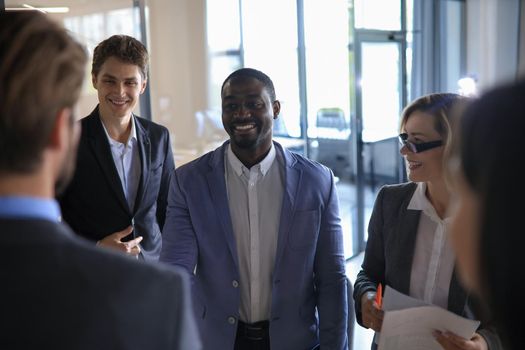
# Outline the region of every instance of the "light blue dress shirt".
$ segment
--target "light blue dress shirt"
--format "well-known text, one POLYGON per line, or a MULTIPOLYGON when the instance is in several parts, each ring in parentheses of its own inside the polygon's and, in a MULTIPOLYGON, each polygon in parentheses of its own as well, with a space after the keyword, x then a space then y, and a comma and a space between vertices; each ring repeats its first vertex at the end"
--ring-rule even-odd
POLYGON ((61 214, 59 206, 55 199, 50 199, 25 196, 0 196, 0 218, 17 219, 42 219, 54 222, 60 221, 61 214))
POLYGON ((122 186, 125 195, 131 212, 133 211, 137 194, 141 173, 141 167, 137 136, 136 131, 134 117, 132 116, 130 120, 131 124, 131 130, 130 135, 126 143, 121 143, 111 138, 103 123, 102 124, 110 145, 113 158, 122 186))

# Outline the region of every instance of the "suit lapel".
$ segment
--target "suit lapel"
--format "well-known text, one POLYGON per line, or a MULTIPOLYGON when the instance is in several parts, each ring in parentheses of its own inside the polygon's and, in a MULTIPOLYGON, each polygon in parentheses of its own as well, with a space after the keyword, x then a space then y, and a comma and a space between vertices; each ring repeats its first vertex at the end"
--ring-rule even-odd
POLYGON ((211 169, 206 176, 213 205, 217 212, 217 216, 219 220, 229 249, 237 269, 239 268, 237 252, 229 208, 228 197, 225 178, 224 174, 225 170, 224 157, 224 153, 229 142, 225 142, 222 147, 214 151, 209 162, 211 169))
POLYGON ((399 215, 397 222, 399 222, 398 226, 395 231, 395 238, 392 245, 392 252, 397 252, 396 264, 397 273, 393 274, 393 277, 398 279, 395 285, 400 285, 400 292, 408 295, 409 293, 412 264, 413 259, 417 232, 421 211, 417 210, 409 210, 407 209, 413 194, 416 187, 414 186, 411 191, 408 191, 404 199, 403 208, 399 215))
POLYGON ((139 152, 141 164, 141 179, 137 190, 137 194, 136 199, 134 204, 133 215, 140 206, 140 203, 144 195, 145 190, 147 186, 149 176, 149 172, 151 165, 151 145, 149 136, 147 132, 139 121, 139 119, 134 116, 132 116, 135 120, 135 126, 137 134, 137 141, 139 152))
POLYGON ((109 143, 100 118, 97 105, 97 107, 88 118, 88 128, 87 132, 88 136, 88 142, 95 158, 98 162, 101 168, 103 173, 110 185, 121 206, 128 212, 130 211, 128 204, 125 197, 119 175, 115 166, 109 143))
POLYGON ((285 173, 285 180, 279 228, 275 266, 275 267, 279 266, 280 261, 285 250, 286 245, 295 210, 295 200, 297 197, 301 182, 302 170, 296 167, 296 161, 292 154, 286 151, 278 144, 274 143, 277 152, 283 156, 285 173))
POLYGON ((459 315, 464 315, 465 306, 467 301, 467 295, 465 291, 461 286, 458 280, 458 276, 454 267, 449 289, 448 304, 448 309, 453 312, 459 315))

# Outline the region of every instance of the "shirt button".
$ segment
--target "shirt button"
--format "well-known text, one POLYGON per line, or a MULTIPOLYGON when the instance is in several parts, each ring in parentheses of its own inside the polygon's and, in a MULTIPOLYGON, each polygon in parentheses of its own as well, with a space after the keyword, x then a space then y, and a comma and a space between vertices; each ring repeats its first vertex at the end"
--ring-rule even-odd
POLYGON ((234 280, 232 281, 232 285, 234 288, 238 288, 239 284, 240 283, 236 280, 234 280))
POLYGON ((228 317, 228 323, 233 325, 234 324, 236 323, 236 318, 232 316, 228 317))

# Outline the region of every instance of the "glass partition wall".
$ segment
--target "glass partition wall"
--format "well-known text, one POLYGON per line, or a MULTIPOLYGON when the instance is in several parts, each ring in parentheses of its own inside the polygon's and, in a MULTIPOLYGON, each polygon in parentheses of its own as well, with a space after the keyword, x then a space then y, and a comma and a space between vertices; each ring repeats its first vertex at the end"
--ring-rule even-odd
MULTIPOLYGON (((363 250, 366 242, 366 228, 377 191, 382 185, 404 181, 404 171, 396 139, 400 112, 409 100, 437 88, 432 79, 447 82, 439 86, 453 89, 454 78, 464 69, 463 32, 464 2, 447 0, 438 6, 437 13, 428 2, 421 0, 98 0, 83 1, 36 0, 24 5, 20 0, 5 0, 6 7, 30 6, 37 7, 68 7, 67 13, 49 14, 60 21, 82 41, 91 53, 97 43, 112 34, 129 34, 147 43, 151 58, 149 85, 152 94, 141 101, 151 103, 151 113, 137 109, 137 113, 168 127, 171 133, 176 165, 181 165, 216 147, 228 138, 222 127, 220 111, 220 87, 227 75, 237 68, 250 67, 261 69, 273 79, 278 97, 282 102, 282 114, 274 124, 274 137, 285 146, 329 167, 336 177, 345 242, 345 254, 348 259, 363 250), (432 30, 446 26, 453 36, 437 36, 432 30), (429 74, 427 57, 433 57, 438 64, 429 74), (437 18, 439 13, 446 14, 446 20, 437 18), (438 45, 447 45, 441 52, 438 45), (442 57, 431 53, 443 52, 442 57), (432 37, 442 38, 434 43, 432 37)), ((87 115, 97 103, 88 68, 85 90, 79 105, 79 115, 87 115)))
MULTIPOLYGON (((80 42, 84 44, 89 54, 90 58, 96 45, 101 41, 114 34, 126 34, 141 39, 140 10, 131 0, 117 0, 107 1, 103 0, 79 1, 68 0, 62 1, 39 0, 31 1, 5 0, 6 8, 39 9, 48 13, 50 17, 62 23, 80 42)), ((97 94, 91 83, 90 69, 91 65, 91 60, 86 70, 86 81, 78 107, 78 115, 84 116, 89 114, 97 104, 97 94)), ((141 102, 137 107, 137 114, 140 110, 141 102)))
MULTIPOLYGON (((321 2, 313 0, 272 1, 240 0, 229 0, 230 6, 239 10, 240 17, 222 15, 221 21, 238 20, 239 31, 235 34, 239 47, 231 47, 230 51, 238 55, 240 65, 264 70, 274 81, 278 97, 282 102, 283 110, 274 127, 275 138, 289 148, 329 167, 336 176, 345 241, 345 254, 347 258, 356 254, 364 247, 366 221, 377 190, 382 183, 400 182, 400 164, 397 143, 391 143, 397 133, 397 123, 400 110, 406 99, 404 25, 405 1, 358 1, 336 0, 321 2), (370 32, 376 33, 379 37, 370 37, 370 32)), ((219 24, 208 21, 208 33, 212 33, 207 40, 218 35, 227 35, 230 22, 222 32, 219 24)), ((215 1, 209 1, 208 13, 216 7, 215 1)), ((212 68, 217 58, 212 54, 212 68)))

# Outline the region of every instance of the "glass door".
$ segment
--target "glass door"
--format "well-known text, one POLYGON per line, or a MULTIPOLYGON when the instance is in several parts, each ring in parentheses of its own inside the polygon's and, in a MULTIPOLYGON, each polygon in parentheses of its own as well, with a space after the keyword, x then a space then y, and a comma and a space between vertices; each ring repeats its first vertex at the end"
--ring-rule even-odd
POLYGON ((402 32, 373 31, 369 30, 356 30, 356 77, 357 81, 356 98, 356 123, 358 132, 356 136, 357 148, 356 167, 356 177, 358 181, 356 194, 358 203, 356 223, 363 226, 357 228, 356 232, 361 233, 357 240, 362 251, 367 238, 367 228, 375 199, 378 191, 382 185, 402 182, 404 178, 404 172, 397 139, 399 117, 407 97, 405 66, 405 40, 402 32))
POLYGON ((351 117, 350 90, 353 79, 349 62, 352 58, 349 54, 348 45, 351 33, 348 6, 347 0, 320 1, 316 0, 304 0, 304 43, 306 102, 304 106, 306 113, 306 135, 308 157, 321 163, 331 169, 334 173, 339 200, 339 208, 344 238, 344 250, 346 258, 350 258, 354 253, 352 226, 352 209, 355 205, 355 188, 351 174, 351 136, 350 121, 351 117))

